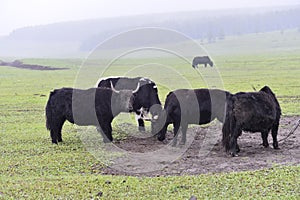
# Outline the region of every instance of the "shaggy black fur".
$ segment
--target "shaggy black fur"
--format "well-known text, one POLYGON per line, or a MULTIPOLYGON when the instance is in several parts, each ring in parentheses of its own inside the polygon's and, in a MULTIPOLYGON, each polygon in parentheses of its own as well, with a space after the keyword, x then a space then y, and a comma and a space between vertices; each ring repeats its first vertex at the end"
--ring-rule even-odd
POLYGON ((189 124, 206 124, 210 122, 216 118, 221 122, 225 121, 226 107, 226 102, 227 98, 232 95, 229 92, 215 89, 198 89, 192 90, 184 89, 181 89, 170 92, 167 96, 166 101, 164 107, 164 109, 155 123, 155 129, 158 133, 158 140, 164 140, 168 125, 173 123, 174 129, 174 136, 173 145, 176 145, 177 141, 177 133, 180 127, 182 131, 182 139, 181 144, 185 144, 186 140, 186 132, 189 124))
POLYGON ((57 89, 51 92, 45 109, 46 115, 46 126, 50 133, 52 139, 52 143, 62 142, 62 136, 61 132, 64 122, 67 120, 72 123, 83 126, 92 125, 99 127, 102 134, 104 142, 113 141, 111 123, 113 118, 121 112, 131 112, 133 108, 134 94, 132 94, 132 90, 124 90, 117 92, 112 91, 111 89, 103 88, 93 88, 85 90, 82 90, 70 88, 63 88, 61 89, 57 89))
POLYGON ((122 90, 126 89, 129 90, 133 90, 137 87, 138 83, 140 84, 140 88, 137 92, 133 106, 133 109, 137 116, 139 130, 141 131, 145 131, 145 127, 143 117, 144 119, 144 111, 146 115, 150 110, 150 114, 151 113, 153 117, 159 113, 161 109, 161 103, 158 96, 158 92, 156 84, 151 80, 147 78, 141 77, 132 78, 124 77, 115 77, 113 78, 105 78, 100 80, 97 86, 100 87, 110 88, 111 87, 110 82, 112 82, 113 86, 118 90, 122 90), (153 106, 156 105, 158 106, 153 106))
POLYGON ((268 86, 265 86, 258 92, 238 93, 234 95, 228 100, 227 109, 226 119, 222 129, 223 135, 222 141, 225 148, 232 156, 236 156, 236 154, 240 151, 239 147, 237 143, 237 139, 242 133, 242 131, 253 132, 261 132, 261 136, 263 141, 263 147, 269 147, 268 138, 268 134, 270 130, 272 131, 273 143, 274 149, 279 149, 278 144, 277 137, 279 122, 280 121, 281 109, 275 95, 272 91, 268 86))

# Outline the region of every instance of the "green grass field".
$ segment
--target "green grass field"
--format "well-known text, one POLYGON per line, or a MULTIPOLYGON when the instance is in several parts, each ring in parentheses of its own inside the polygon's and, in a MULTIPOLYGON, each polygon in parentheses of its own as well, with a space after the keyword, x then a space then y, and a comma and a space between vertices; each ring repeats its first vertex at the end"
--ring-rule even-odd
MULTIPOLYGON (((156 178, 100 175, 101 171, 95 170, 94 166, 103 165, 87 151, 81 141, 75 127, 67 122, 63 129, 64 144, 56 146, 51 144, 48 132, 45 127, 44 108, 48 98, 49 92, 55 88, 77 86, 81 84, 77 79, 86 74, 85 79, 81 80, 84 86, 95 84, 95 78, 99 77, 99 73, 89 75, 86 69, 97 70, 97 65, 92 64, 77 75, 83 61, 67 59, 23 59, 24 62, 60 67, 69 67, 71 70, 53 71, 33 71, 7 67, 0 67, 0 138, 0 199, 98 199, 103 191, 102 199, 188 199, 193 195, 200 199, 289 199, 300 199, 300 166, 274 166, 274 168, 251 172, 209 174, 194 176, 154 177, 156 178)), ((213 58, 221 75, 225 89, 231 92, 246 91, 252 91, 252 85, 258 89, 265 85, 269 85, 275 92, 280 102, 284 115, 300 115, 300 33, 293 31, 282 37, 277 33, 270 33, 272 37, 268 35, 254 35, 231 38, 216 44, 210 44, 206 47, 210 52, 214 49, 218 52, 213 58), (253 52, 254 47, 245 48, 252 43, 244 41, 252 39, 262 41, 264 37, 268 38, 263 44, 259 43, 261 50, 257 52, 253 52), (232 43, 236 44, 231 48, 240 48, 241 51, 221 52, 221 48, 228 48, 232 43), (272 43, 280 44, 275 53, 272 43)), ((158 83, 159 94, 162 102, 169 90, 187 86, 198 88, 207 86, 198 72, 203 73, 210 80, 214 80, 216 74, 210 68, 195 70, 188 63, 172 60, 155 58, 155 62, 165 64, 172 68, 154 66, 163 71, 153 72, 153 66, 145 66, 131 70, 133 66, 148 62, 147 59, 126 60, 121 63, 116 63, 114 67, 105 72, 105 75, 147 75, 158 83), (182 82, 176 80, 176 76, 181 77, 182 82)))

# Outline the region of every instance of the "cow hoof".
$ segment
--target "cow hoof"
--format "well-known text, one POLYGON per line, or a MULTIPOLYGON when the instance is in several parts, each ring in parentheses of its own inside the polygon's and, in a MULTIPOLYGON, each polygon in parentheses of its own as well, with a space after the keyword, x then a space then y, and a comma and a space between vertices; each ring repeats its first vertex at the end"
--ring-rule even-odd
POLYGON ((273 148, 276 149, 280 149, 278 145, 278 143, 274 143, 276 144, 273 144, 273 148))
POLYGON ((177 141, 175 144, 173 141, 172 146, 172 147, 176 147, 177 145, 177 141))
POLYGON ((164 142, 165 140, 166 139, 158 136, 157 139, 160 141, 164 142))
POLYGON ((103 139, 103 142, 106 143, 111 143, 112 141, 111 140, 107 140, 103 139))
POLYGON ((238 154, 233 152, 232 152, 229 154, 233 157, 238 157, 238 154))
POLYGON ((63 140, 61 139, 59 139, 58 142, 63 142, 63 140))
POLYGON ((269 143, 263 143, 260 145, 262 145, 266 148, 269 147, 269 143))
POLYGON ((52 144, 56 144, 57 146, 58 142, 56 140, 52 140, 52 144))

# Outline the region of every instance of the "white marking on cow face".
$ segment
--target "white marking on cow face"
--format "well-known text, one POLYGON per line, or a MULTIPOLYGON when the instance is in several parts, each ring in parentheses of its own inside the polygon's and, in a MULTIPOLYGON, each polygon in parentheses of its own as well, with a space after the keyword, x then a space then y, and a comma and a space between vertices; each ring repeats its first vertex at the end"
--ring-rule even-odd
POLYGON ((145 110, 142 106, 138 111, 140 112, 139 116, 137 113, 135 117, 137 121, 140 119, 146 120, 147 121, 151 121, 151 118, 149 116, 149 112, 146 111, 146 108, 145 110))
POLYGON ((136 121, 139 121, 137 120, 142 119, 141 114, 138 115, 137 113, 135 116, 136 121))
POLYGON ((140 113, 141 114, 136 114, 135 117, 136 121, 140 120, 138 119, 143 119, 143 107, 138 110, 140 113))
POLYGON ((149 112, 145 109, 143 107, 139 110, 141 111, 141 115, 142 119, 147 120, 145 121, 150 121, 151 119, 149 115, 149 112))

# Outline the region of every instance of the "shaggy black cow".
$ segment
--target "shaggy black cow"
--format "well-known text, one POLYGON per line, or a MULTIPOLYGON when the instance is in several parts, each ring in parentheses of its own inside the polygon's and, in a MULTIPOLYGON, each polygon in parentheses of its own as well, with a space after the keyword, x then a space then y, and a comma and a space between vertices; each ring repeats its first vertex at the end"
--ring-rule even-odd
POLYGON ((194 57, 192 64, 193 69, 194 68, 198 68, 198 64, 204 64, 204 65, 206 68, 208 63, 211 67, 213 67, 213 63, 209 57, 207 56, 200 56, 202 57, 198 56, 200 57, 194 57))
POLYGON ((57 89, 51 92, 46 107, 46 126, 50 133, 52 139, 52 143, 58 144, 56 143, 62 141, 62 136, 61 132, 64 122, 67 120, 72 123, 83 126, 92 125, 99 127, 103 137, 103 142, 109 142, 113 140, 111 123, 114 117, 121 112, 131 112, 133 108, 134 97, 139 88, 139 83, 136 90, 122 90, 116 91, 111 84, 111 88, 93 88, 85 90, 67 88, 57 89))
POLYGON ((237 139, 242 133, 242 131, 253 132, 261 132, 261 136, 263 141, 263 147, 269 147, 268 138, 268 134, 270 130, 272 131, 273 143, 274 149, 279 149, 278 144, 277 137, 279 122, 280 121, 281 109, 276 97, 272 91, 268 86, 264 86, 259 92, 239 93, 233 95, 228 102, 227 112, 225 121, 223 127, 223 138, 222 140, 226 150, 233 156, 236 156, 240 150, 237 143, 237 139))
POLYGON ((181 126, 182 136, 181 144, 185 144, 186 140, 186 132, 189 124, 200 124, 198 125, 206 124, 210 122, 216 118, 221 122, 225 121, 226 106, 226 102, 227 98, 231 95, 229 92, 216 89, 196 89, 192 90, 186 89, 181 89, 170 92, 168 95, 165 102, 164 109, 159 115, 158 119, 154 122, 153 122, 155 130, 158 134, 158 140, 163 141, 169 124, 173 123, 174 129, 174 133, 173 146, 175 146, 177 142, 178 131, 181 126))
POLYGON ((161 109, 161 103, 158 96, 158 92, 156 84, 151 80, 147 78, 141 77, 132 78, 124 77, 113 77, 111 78, 100 79, 98 84, 97 82, 97 87, 110 87, 110 81, 116 89, 121 90, 128 89, 126 90, 131 90, 137 87, 138 84, 140 84, 140 87, 135 96, 135 100, 133 105, 133 109, 136 114, 136 117, 138 122, 139 130, 141 131, 145 131, 144 119, 150 110, 151 115, 153 116, 157 116, 161 109))

